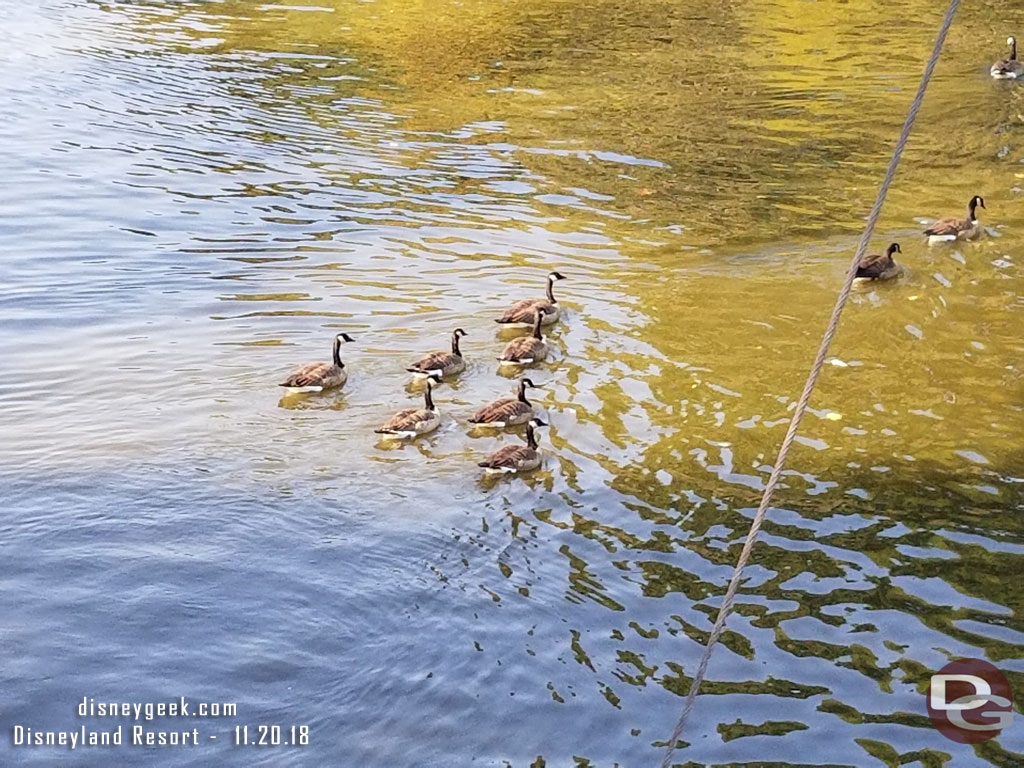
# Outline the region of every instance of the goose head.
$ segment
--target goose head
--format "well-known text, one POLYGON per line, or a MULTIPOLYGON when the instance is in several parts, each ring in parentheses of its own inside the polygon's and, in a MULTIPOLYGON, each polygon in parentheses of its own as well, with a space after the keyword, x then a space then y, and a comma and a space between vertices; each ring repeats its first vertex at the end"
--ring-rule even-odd
POLYGON ((332 354, 333 364, 339 368, 343 368, 344 364, 340 358, 340 347, 343 342, 349 342, 354 341, 347 333, 338 333, 334 338, 332 354))
POLYGON ((536 451, 538 448, 538 444, 536 440, 535 431, 537 427, 547 426, 547 424, 537 417, 533 417, 527 424, 526 436, 528 446, 536 451))
POLYGON ((528 402, 526 398, 526 387, 535 388, 539 388, 531 379, 524 377, 519 380, 519 400, 525 403, 528 402))
POLYGON ((887 256, 891 257, 893 253, 902 253, 899 243, 894 242, 889 245, 886 252, 887 256))

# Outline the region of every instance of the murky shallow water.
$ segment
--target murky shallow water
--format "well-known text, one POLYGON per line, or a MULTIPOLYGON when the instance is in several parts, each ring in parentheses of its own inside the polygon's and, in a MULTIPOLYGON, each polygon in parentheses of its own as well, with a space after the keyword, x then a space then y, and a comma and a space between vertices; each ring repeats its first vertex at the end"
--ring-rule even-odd
MULTIPOLYGON (((412 765, 654 765, 673 723, 784 428, 939 19, 932 3, 746 1, 683 8, 673 3, 352 3, 338 0, 307 8, 246 3, 0 3, 4 45, 0 291, 0 482, 5 486, 0 591, 8 662, 0 708, 4 727, 75 728, 80 697, 238 701, 236 724, 310 725, 305 749, 201 748, 101 753, 121 764, 412 765), (550 423, 546 466, 528 479, 482 483, 474 462, 505 439, 466 434, 465 417, 513 385, 494 373, 502 339, 490 320, 512 297, 539 295, 548 269, 560 268, 567 318, 553 333, 554 358, 534 372, 550 423), (385 451, 371 429, 417 396, 402 368, 423 352, 443 346, 454 326, 465 327, 469 371, 436 395, 448 419, 433 438, 385 451), (357 338, 343 350, 352 376, 342 395, 283 399, 275 383, 300 362, 325 358, 339 329, 357 338)), ((905 277, 855 294, 786 477, 678 758, 683 764, 1016 765, 1024 746, 1018 726, 977 750, 947 742, 927 723, 922 685, 952 655, 985 657, 1024 682, 1021 570, 1024 547, 1020 312, 1024 91, 988 81, 985 70, 1008 32, 1024 29, 1024 11, 963 8, 883 217, 876 242, 903 242, 905 277), (972 193, 984 194, 989 238, 961 248, 924 248, 916 236, 927 217, 959 213, 972 193)), ((4 764, 51 765, 56 753, 8 749, 4 764)), ((95 765, 97 752, 58 756, 95 765)))

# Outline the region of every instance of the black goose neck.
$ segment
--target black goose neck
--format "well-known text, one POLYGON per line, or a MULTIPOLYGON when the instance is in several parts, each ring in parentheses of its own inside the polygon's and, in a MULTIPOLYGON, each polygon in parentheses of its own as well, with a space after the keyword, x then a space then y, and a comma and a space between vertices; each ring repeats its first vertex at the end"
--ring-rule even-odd
POLYGON ((341 359, 340 356, 341 338, 336 337, 333 344, 332 355, 334 365, 339 368, 344 368, 344 364, 341 359))
POLYGON ((541 327, 543 315, 542 311, 538 309, 535 314, 532 337, 538 340, 542 340, 541 327))
POLYGON ((538 448, 538 444, 536 438, 534 426, 529 422, 527 425, 526 438, 527 436, 527 443, 529 447, 536 450, 538 448))
POLYGON ((425 392, 425 405, 427 410, 434 411, 435 407, 434 402, 432 396, 432 389, 433 387, 432 382, 428 381, 425 392))
POLYGON ((518 393, 518 400, 523 403, 529 405, 529 402, 526 396, 526 384, 525 380, 520 380, 519 384, 518 393))
POLYGON ((459 333, 453 333, 451 339, 451 349, 453 354, 460 357, 462 357, 459 344, 459 333))
POLYGON ((557 303, 557 299, 555 297, 553 291, 554 279, 550 274, 547 279, 547 288, 546 295, 549 302, 553 304, 557 303))

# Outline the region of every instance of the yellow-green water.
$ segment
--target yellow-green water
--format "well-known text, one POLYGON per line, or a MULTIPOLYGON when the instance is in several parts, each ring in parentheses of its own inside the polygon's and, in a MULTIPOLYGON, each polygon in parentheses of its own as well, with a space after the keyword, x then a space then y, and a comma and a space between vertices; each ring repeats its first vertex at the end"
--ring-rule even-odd
MULTIPOLYGON (((654 765, 670 729, 940 21, 934 2, 743 0, 723 3, 317 0, 315 5, 50 1, 40 5, 0 2, 4 29, 0 170, 8 193, 0 198, 0 480, 13 490, 0 531, 11 570, 0 591, 18 656, 5 717, 70 727, 74 692, 133 698, 183 695, 237 701, 251 722, 311 723, 311 747, 260 755, 267 765, 497 765, 654 765), (466 417, 514 385, 495 371, 503 341, 491 320, 513 299, 541 294, 547 271, 560 269, 565 321, 551 331, 553 357, 531 373, 547 417, 545 466, 528 478, 482 482, 475 462, 516 435, 482 436, 467 431, 466 417), (435 394, 446 420, 437 434, 404 448, 384 448, 372 431, 393 411, 419 401, 403 368, 461 326, 469 370, 435 394), (339 330, 356 338, 342 349, 351 377, 342 394, 283 398, 276 383, 301 362, 326 358, 339 330)), ((850 301, 747 579, 677 759, 693 765, 1014 765, 1024 748, 1018 727, 978 749, 950 743, 928 725, 923 692, 929 674, 955 655, 988 658, 1022 684, 1023 394, 1020 323, 1024 242, 1024 88, 987 77, 1008 33, 1024 34, 1024 9, 967 3, 955 23, 876 233, 875 249, 901 242, 903 278, 858 290, 850 301), (985 196, 980 243, 927 248, 919 235, 927 219, 961 213, 972 194, 985 196)), ((119 760, 189 765, 197 753, 118 756, 119 760)), ((53 753, 13 751, 15 760, 48 766, 53 753)), ((244 760, 235 751, 203 747, 203 760, 244 760)))

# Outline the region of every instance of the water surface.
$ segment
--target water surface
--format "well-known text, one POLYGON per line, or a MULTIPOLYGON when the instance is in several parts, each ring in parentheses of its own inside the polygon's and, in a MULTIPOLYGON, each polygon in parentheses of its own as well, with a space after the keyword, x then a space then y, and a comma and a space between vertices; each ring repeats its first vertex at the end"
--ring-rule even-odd
MULTIPOLYGON (((653 765, 659 760, 942 13, 930 2, 735 0, 726 3, 319 0, 314 4, 9 1, 0 3, 3 49, 0 226, 0 483, 5 486, 0 591, 8 663, 0 703, 4 727, 72 728, 82 695, 145 702, 177 697, 239 703, 236 724, 310 725, 309 747, 55 753, 5 749, 4 765, 96 764, 97 755, 125 765, 653 765), (541 294, 548 270, 563 271, 564 322, 551 331, 552 358, 532 372, 548 421, 545 467, 527 478, 482 483, 475 461, 515 437, 471 434, 465 418, 515 385, 495 372, 503 340, 491 321, 511 299, 541 294), (446 419, 438 434, 403 448, 384 448, 371 431, 393 411, 419 401, 403 367, 446 341, 454 327, 466 328, 467 373, 435 394, 446 419), (357 339, 343 349, 351 379, 341 394, 286 398, 275 384, 301 362, 326 358, 337 331, 357 339)), ((923 693, 929 674, 955 656, 984 657, 1024 684, 1022 380, 1024 90, 986 76, 1008 33, 1024 30, 1024 11, 972 5, 959 14, 877 231, 875 247, 902 242, 904 277, 854 294, 704 690, 676 758, 685 765, 1015 765, 1024 759, 1019 727, 976 749, 948 742, 928 724, 923 693), (985 196, 988 236, 977 244, 927 249, 917 235, 929 218, 960 213, 973 193, 985 196)))

